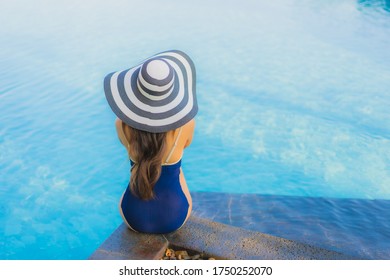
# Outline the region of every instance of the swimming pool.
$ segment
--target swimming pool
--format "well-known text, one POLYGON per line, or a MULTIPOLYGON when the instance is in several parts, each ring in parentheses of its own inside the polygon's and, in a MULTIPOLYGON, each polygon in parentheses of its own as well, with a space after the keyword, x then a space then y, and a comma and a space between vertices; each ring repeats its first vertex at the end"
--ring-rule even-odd
MULTIPOLYGON (((0 29, 0 107, 0 259, 85 259, 121 222, 117 209, 117 202, 128 179, 129 163, 115 135, 113 115, 104 98, 102 80, 105 74, 132 66, 143 58, 165 49, 183 49, 195 60, 198 73, 198 95, 200 108, 194 142, 185 154, 183 166, 191 191, 198 191, 341 199, 390 200, 390 126, 388 109, 390 105, 390 21, 389 4, 385 1, 281 1, 210 1, 145 1, 67 1, 62 3, 40 0, 32 4, 28 1, 0 2, 2 25, 0 29)), ((390 222, 380 224, 381 237, 377 244, 390 243, 390 222)), ((354 204, 353 219, 359 219, 359 204, 354 204)))

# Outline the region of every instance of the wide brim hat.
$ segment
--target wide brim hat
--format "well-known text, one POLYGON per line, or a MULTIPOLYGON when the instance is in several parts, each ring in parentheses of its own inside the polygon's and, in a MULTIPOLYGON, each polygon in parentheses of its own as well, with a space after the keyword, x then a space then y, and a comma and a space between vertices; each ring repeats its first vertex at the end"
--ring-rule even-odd
POLYGON ((145 60, 138 65, 127 70, 114 72, 106 76, 104 80, 104 89, 106 97, 111 108, 118 118, 131 127, 141 130, 156 133, 166 132, 181 127, 193 118, 197 113, 198 109, 196 95, 196 75, 194 63, 184 52, 176 50, 172 50, 159 53, 145 60))

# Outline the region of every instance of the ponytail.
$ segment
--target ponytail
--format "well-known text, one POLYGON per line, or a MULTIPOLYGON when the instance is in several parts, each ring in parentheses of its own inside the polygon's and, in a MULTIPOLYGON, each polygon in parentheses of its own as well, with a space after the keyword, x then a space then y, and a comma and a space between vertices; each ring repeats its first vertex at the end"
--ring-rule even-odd
POLYGON ((131 146, 132 154, 135 162, 131 169, 130 188, 133 194, 144 200, 148 200, 153 199, 154 196, 153 189, 161 174, 161 166, 165 150, 166 142, 166 133, 152 133, 135 129, 135 128, 130 127, 123 123, 123 131, 129 143, 131 139, 131 146))

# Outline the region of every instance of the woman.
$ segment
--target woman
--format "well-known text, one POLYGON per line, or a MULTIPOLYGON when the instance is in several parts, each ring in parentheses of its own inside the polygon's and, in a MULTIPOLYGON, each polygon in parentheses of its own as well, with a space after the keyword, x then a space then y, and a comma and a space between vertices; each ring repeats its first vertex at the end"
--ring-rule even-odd
POLYGON ((189 217, 192 209, 192 201, 181 167, 183 151, 192 141, 195 123, 194 118, 198 110, 195 89, 196 77, 194 64, 185 53, 176 50, 163 52, 153 56, 140 64, 127 70, 112 73, 106 76, 104 83, 106 97, 111 108, 117 116, 116 127, 119 139, 126 148, 131 164, 131 173, 130 182, 123 194, 119 204, 120 212, 124 221, 130 229, 140 232, 151 233, 166 233, 174 231, 181 227, 189 217))

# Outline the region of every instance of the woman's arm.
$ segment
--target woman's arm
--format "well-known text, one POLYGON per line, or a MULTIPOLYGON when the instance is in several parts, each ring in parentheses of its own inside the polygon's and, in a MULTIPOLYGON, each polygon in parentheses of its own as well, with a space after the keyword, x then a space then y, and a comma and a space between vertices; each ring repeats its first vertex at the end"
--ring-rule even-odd
POLYGON ((188 134, 187 138, 188 137, 186 142, 184 146, 184 148, 188 147, 191 144, 193 137, 195 126, 195 119, 193 119, 186 125, 188 126, 186 130, 187 130, 187 136, 188 134))

